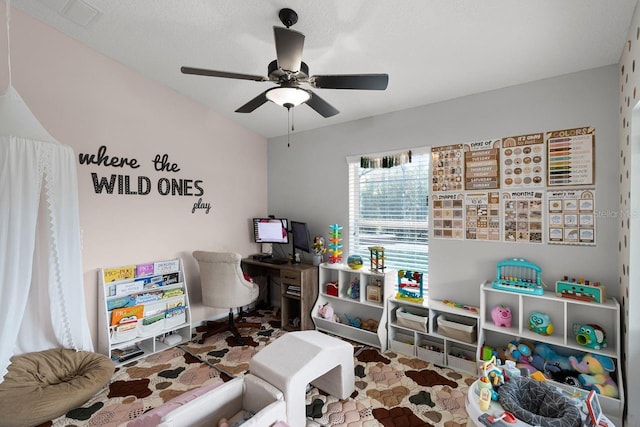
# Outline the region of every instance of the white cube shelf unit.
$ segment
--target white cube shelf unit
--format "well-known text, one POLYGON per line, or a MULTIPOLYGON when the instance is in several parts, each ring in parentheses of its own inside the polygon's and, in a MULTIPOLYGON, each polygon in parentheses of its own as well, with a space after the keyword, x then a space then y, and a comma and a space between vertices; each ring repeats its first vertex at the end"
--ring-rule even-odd
MULTIPOLYGON (((506 291, 493 288, 490 282, 486 282, 481 285, 480 327, 479 343, 495 347, 501 347, 511 340, 520 339, 548 344, 560 354, 592 353, 610 357, 616 365, 616 371, 610 375, 618 386, 620 397, 615 398, 599 395, 599 400, 606 415, 616 425, 621 425, 624 402, 624 390, 621 370, 620 315, 620 307, 617 299, 609 298, 603 303, 588 302, 574 299, 559 297, 552 291, 546 291, 541 296, 506 291), (603 328, 606 336, 607 346, 599 349, 591 349, 577 343, 573 328, 573 324, 596 324, 603 328), (549 335, 542 335, 529 330, 529 316, 535 311, 549 315, 553 326, 553 332, 549 335), (494 325, 490 310, 499 305, 509 306, 512 314, 512 323, 510 328, 494 325)), ((477 356, 481 358, 481 346, 479 346, 477 356)))
POLYGON ((443 301, 427 299, 422 303, 417 303, 392 297, 388 301, 388 332, 389 348, 394 351, 411 356, 443 366, 473 374, 478 373, 476 358, 477 349, 478 313, 443 301))
POLYGON ((191 336, 191 318, 188 294, 182 260, 169 260, 110 268, 99 269, 99 329, 98 344, 99 352, 110 357, 117 365, 144 357, 190 340, 191 336))
POLYGON ((388 269, 384 272, 374 272, 365 267, 355 270, 342 263, 324 263, 319 266, 319 288, 318 297, 311 314, 316 329, 322 331, 378 348, 385 352, 387 346, 386 305, 387 298, 394 290, 394 284, 397 280, 397 272, 388 269), (328 303, 340 319, 339 323, 319 316, 318 308, 328 303), (347 315, 351 319, 359 318, 362 322, 373 320, 378 324, 374 331, 352 326, 347 319, 347 315), (348 294, 350 284, 357 280, 359 284, 359 295, 353 297, 348 294), (337 285, 337 295, 333 295, 326 289, 333 284, 337 285), (373 286, 371 292, 367 293, 367 286, 373 286))

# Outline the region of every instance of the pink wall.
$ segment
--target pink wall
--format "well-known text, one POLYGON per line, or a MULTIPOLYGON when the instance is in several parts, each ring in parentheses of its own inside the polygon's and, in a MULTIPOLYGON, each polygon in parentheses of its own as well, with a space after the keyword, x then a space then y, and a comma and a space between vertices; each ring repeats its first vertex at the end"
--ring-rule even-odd
MULTIPOLYGON (((247 255, 259 249, 251 240, 249 219, 267 213, 267 197, 266 140, 173 91, 80 44, 17 10, 12 8, 11 28, 13 83, 25 101, 47 130, 61 143, 71 146, 77 154, 97 154, 100 146, 107 146, 107 155, 135 158, 140 165, 137 169, 78 164, 80 213, 83 241, 83 264, 87 310, 95 344, 97 341, 98 289, 97 270, 102 268, 181 257, 184 261, 195 322, 222 312, 201 306, 198 269, 190 253, 195 249, 230 250, 247 255), (130 175, 132 191, 138 190, 138 176, 146 176, 151 184, 149 195, 95 194, 91 172, 105 178, 115 174, 130 175), (200 181, 201 197, 197 188, 192 188, 189 195, 161 195, 156 186, 162 178, 200 181), (178 164, 179 172, 156 171, 152 160, 167 153, 169 162, 178 164), (200 199, 212 206, 208 215, 203 208, 192 213, 193 205, 200 199)), ((0 61, 0 87, 6 87, 8 80, 6 60, 0 61)), ((6 33, 0 31, 0 59, 6 57, 6 33)))

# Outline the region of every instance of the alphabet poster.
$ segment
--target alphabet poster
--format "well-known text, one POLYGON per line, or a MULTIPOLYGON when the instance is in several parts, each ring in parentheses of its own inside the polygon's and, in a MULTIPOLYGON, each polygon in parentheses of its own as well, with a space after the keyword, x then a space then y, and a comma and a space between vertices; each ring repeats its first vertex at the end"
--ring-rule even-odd
POLYGON ((433 237, 444 239, 463 239, 464 233, 463 204, 463 193, 450 193, 448 194, 437 194, 432 196, 433 203, 431 211, 433 215, 433 237))
POLYGON ((546 171, 545 164, 546 153, 544 143, 543 132, 539 133, 509 137, 502 140, 502 146, 501 157, 502 165, 501 188, 505 189, 516 188, 539 188, 544 186, 544 180, 546 171))
POLYGON ((596 242, 595 188, 580 190, 547 191, 549 224, 548 229, 548 244, 570 244, 591 246, 595 246, 596 242))
POLYGON ((456 145, 452 145, 432 148, 432 192, 439 192, 461 190, 463 189, 463 164, 464 160, 462 143, 456 145))
POLYGON ((543 243, 543 195, 542 191, 511 191, 502 193, 504 228, 504 237, 502 241, 512 243, 543 243))
POLYGON ((548 187, 559 186, 595 185, 594 166, 595 150, 595 129, 591 127, 569 129, 547 132, 548 168, 548 187))
POLYGON ((499 161, 500 153, 500 139, 493 139, 489 140, 479 141, 464 144, 465 170, 465 190, 484 190, 500 188, 500 182, 499 177, 500 165, 499 161))
POLYGON ((498 190, 491 192, 478 192, 465 194, 465 207, 466 217, 465 238, 469 240, 500 241, 500 202, 498 190))

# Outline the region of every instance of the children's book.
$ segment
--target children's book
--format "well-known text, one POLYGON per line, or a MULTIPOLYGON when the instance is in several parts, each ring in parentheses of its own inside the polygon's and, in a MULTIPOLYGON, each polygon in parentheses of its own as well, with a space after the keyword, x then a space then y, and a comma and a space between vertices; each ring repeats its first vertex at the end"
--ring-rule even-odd
POLYGON ((116 324, 131 322, 143 318, 144 309, 144 305, 136 305, 131 307, 126 307, 115 309, 111 312, 111 325, 118 325, 116 324))
POLYGON ((133 279, 135 276, 136 266, 123 266, 125 267, 109 268, 103 270, 103 278, 105 283, 122 280, 129 279, 133 279))
POLYGON ((136 305, 136 295, 130 295, 128 296, 120 297, 115 299, 107 300, 107 311, 111 311, 118 308, 130 307, 136 305))

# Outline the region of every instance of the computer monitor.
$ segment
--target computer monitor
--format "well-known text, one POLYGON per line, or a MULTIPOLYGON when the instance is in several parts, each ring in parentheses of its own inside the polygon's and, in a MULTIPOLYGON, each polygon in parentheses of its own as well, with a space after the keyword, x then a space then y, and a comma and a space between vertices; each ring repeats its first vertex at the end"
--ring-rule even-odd
POLYGON ((288 223, 287 219, 281 218, 253 218, 253 223, 254 239, 256 243, 269 243, 288 244, 289 242, 287 230, 288 223))
POLYGON ((295 221, 291 221, 291 231, 294 251, 298 249, 305 252, 312 252, 312 243, 310 239, 308 226, 307 223, 295 221))

